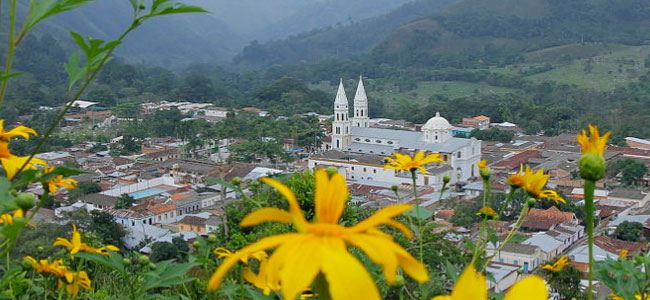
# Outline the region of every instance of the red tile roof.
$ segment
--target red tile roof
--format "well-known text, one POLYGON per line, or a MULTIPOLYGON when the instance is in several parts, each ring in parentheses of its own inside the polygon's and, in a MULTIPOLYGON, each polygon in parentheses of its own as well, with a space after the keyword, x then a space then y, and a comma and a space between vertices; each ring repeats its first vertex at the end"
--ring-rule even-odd
POLYGON ((173 204, 163 204, 157 203, 159 204, 154 204, 148 207, 147 209, 152 213, 156 215, 159 214, 175 210, 176 208, 177 207, 173 204))
POLYGON ((500 168, 508 170, 519 169, 522 164, 526 164, 530 159, 535 158, 541 158, 541 152, 537 150, 527 150, 506 159, 500 161, 492 165, 493 168, 500 168))
POLYGON ((439 210, 435 215, 435 218, 438 219, 442 219, 448 221, 449 221, 452 216, 454 216, 455 212, 454 210, 450 209, 441 209, 443 210, 439 210))
POLYGON ((631 254, 639 253, 645 245, 644 243, 633 242, 620 240, 611 238, 606 236, 595 236, 594 239, 594 244, 604 250, 614 254, 618 254, 622 250, 627 250, 631 254))
POLYGON ((548 230, 555 225, 565 223, 575 224, 577 220, 575 214, 571 212, 564 212, 560 211, 557 207, 553 206, 546 210, 536 209, 531 209, 527 218, 523 226, 530 229, 537 229, 548 230))

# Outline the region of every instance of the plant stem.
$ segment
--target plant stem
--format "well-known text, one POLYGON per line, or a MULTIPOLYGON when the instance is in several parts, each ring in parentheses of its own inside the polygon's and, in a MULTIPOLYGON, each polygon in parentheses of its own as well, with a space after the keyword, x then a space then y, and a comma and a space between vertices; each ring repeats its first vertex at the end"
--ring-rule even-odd
POLYGON ((595 187, 595 181, 589 180, 585 180, 584 189, 585 200, 586 220, 588 243, 589 260, 588 279, 587 300, 593 300, 593 269, 594 265, 593 254, 593 250, 594 236, 593 238, 594 222, 593 218, 594 210, 594 206, 593 199, 595 187))
MULTIPOLYGON (((16 0, 8 0, 9 8, 9 20, 8 45, 6 57, 5 67, 2 76, 7 76, 10 74, 11 70, 16 49, 15 39, 16 19, 16 0)), ((0 89, 0 108, 2 107, 6 95, 8 84, 9 78, 5 78, 2 82, 0 89)))
POLYGON ((488 258, 483 267, 483 269, 487 268, 489 263, 503 248, 511 239, 515 234, 521 227, 526 218, 529 211, 529 205, 527 200, 522 210, 518 219, 513 227, 502 243, 500 243, 498 247, 492 255, 488 258))
POLYGON ((508 194, 505 202, 503 203, 498 215, 498 220, 501 219, 502 216, 507 207, 511 201, 514 195, 514 194, 518 188, 512 187, 511 188, 508 194))

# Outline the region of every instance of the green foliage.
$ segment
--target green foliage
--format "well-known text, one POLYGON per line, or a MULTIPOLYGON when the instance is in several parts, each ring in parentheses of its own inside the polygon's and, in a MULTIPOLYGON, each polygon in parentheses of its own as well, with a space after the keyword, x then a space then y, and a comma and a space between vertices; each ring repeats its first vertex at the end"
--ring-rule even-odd
POLYGON ((640 240, 642 236, 643 224, 638 222, 634 222, 624 221, 617 226, 615 232, 615 236, 619 239, 627 241, 631 241, 636 242, 640 240))
POLYGON ((543 275, 547 275, 548 286, 560 295, 559 300, 586 299, 586 295, 582 294, 580 290, 581 287, 580 282, 582 275, 581 271, 571 266, 567 266, 558 272, 554 272, 547 270, 542 270, 543 275))
POLYGON ((152 250, 150 258, 154 263, 165 260, 176 259, 180 253, 174 244, 167 242, 155 242, 151 247, 152 250))
POLYGON ((608 163, 606 174, 611 178, 615 176, 620 173, 622 174, 622 180, 625 184, 632 185, 636 184, 638 180, 642 179, 648 171, 646 166, 642 163, 631 159, 621 159, 608 163))
POLYGON ((102 189, 97 183, 93 182, 81 182, 75 189, 69 192, 68 196, 71 201, 73 201, 86 195, 92 194, 94 193, 98 193, 102 191, 102 189))
POLYGON ((650 272, 648 272, 650 265, 650 256, 646 255, 641 255, 626 259, 622 259, 614 260, 608 257, 606 260, 596 262, 594 274, 597 280, 601 281, 617 295, 627 299, 636 299, 635 295, 641 295, 641 298, 650 295, 650 272))
POLYGON ((510 142, 514 136, 514 133, 512 132, 501 130, 497 128, 490 129, 484 130, 475 129, 471 132, 471 136, 476 138, 480 140, 491 141, 510 142))
POLYGON ((118 202, 115 208, 120 209, 129 208, 135 203, 135 199, 130 195, 125 193, 123 194, 121 194, 118 198, 118 202))

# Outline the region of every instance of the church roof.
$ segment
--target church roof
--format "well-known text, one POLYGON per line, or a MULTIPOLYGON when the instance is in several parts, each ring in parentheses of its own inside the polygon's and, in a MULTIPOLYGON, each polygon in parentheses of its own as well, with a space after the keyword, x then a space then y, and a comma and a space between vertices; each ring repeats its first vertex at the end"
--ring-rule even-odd
POLYGON ((360 76, 360 78, 356 92, 354 100, 355 103, 360 102, 367 102, 368 100, 363 82, 362 76, 360 76))
POLYGON ((342 79, 341 80, 338 89, 335 101, 335 104, 342 105, 348 105, 348 101, 343 84, 342 79))
POLYGON ((435 116, 429 119, 426 123, 422 128, 423 131, 430 130, 448 130, 452 129, 452 127, 448 120, 440 116, 439 112, 437 112, 435 116))
POLYGON ((352 127, 351 130, 353 141, 348 150, 360 153, 370 153, 369 151, 380 154, 389 150, 393 151, 400 148, 406 148, 420 150, 426 150, 437 153, 441 152, 446 153, 452 153, 470 144, 472 140, 468 139, 452 137, 441 143, 427 143, 422 140, 423 132, 377 128, 352 127), (391 145, 364 144, 365 139, 370 139, 373 143, 376 139, 398 141, 391 145), (354 142, 358 137, 361 141, 354 142))

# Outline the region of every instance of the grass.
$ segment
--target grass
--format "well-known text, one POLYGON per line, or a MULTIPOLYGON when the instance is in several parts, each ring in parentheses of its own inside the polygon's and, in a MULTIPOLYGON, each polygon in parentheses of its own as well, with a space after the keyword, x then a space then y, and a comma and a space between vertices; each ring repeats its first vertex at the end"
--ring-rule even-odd
POLYGON ((650 46, 630 46, 614 45, 598 49, 594 47, 588 47, 584 49, 585 53, 580 54, 574 47, 566 46, 538 51, 534 54, 529 54, 528 57, 532 57, 534 61, 539 61, 551 54, 556 56, 567 55, 574 57, 589 56, 585 58, 581 58, 568 62, 563 63, 553 62, 554 69, 549 71, 526 77, 536 81, 553 81, 601 91, 612 91, 618 86, 625 85, 636 80, 650 70, 644 63, 650 54, 650 46))

